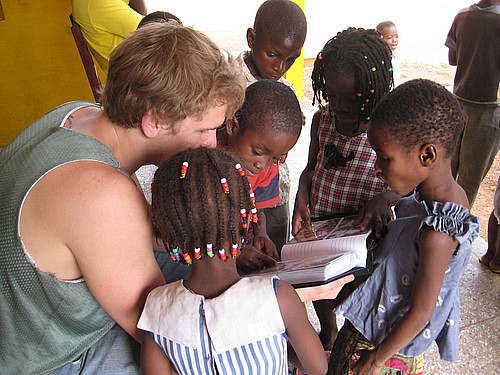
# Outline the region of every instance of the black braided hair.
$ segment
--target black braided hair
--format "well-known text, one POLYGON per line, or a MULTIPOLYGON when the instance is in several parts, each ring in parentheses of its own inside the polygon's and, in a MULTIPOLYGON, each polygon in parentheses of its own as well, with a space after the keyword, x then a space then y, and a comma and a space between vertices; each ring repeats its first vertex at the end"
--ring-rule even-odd
POLYGON ((326 76, 335 72, 354 74, 356 92, 362 94, 357 96, 358 104, 358 125, 369 121, 374 107, 378 102, 394 86, 391 59, 392 55, 389 47, 376 31, 360 28, 350 27, 329 40, 317 56, 311 77, 314 95, 313 104, 317 101, 322 107, 322 101, 329 102, 326 90, 326 76))
POLYGON ((405 149, 411 150, 415 147, 428 143, 432 143, 442 145, 446 151, 446 157, 452 157, 465 123, 463 114, 460 104, 453 94, 442 85, 427 79, 415 79, 402 84, 389 93, 379 102, 372 115, 371 129, 383 128, 388 130, 405 149))
POLYGON ((217 149, 203 148, 185 150, 173 156, 164 163, 157 171, 154 178, 152 188, 152 212, 155 231, 168 249, 179 248, 180 255, 187 252, 194 261, 194 248, 199 247, 205 254, 206 244, 212 244, 215 257, 219 249, 224 248, 228 257, 230 256, 231 246, 247 236, 247 231, 240 230, 242 221, 239 210, 245 208, 250 217, 250 211, 253 206, 249 196, 249 184, 247 178, 240 176, 235 167, 237 163, 232 157, 225 152, 217 149), (180 178, 182 165, 186 160, 189 164, 185 178, 180 178), (226 178, 229 188, 229 194, 224 193, 221 183, 222 178, 226 178), (229 244, 229 248, 223 247, 229 244))

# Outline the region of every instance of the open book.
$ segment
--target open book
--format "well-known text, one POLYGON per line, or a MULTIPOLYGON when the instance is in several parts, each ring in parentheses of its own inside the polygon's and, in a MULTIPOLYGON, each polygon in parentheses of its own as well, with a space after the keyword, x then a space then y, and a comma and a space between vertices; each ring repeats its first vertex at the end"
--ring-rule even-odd
POLYGON ((257 275, 276 274, 283 280, 297 287, 320 285, 337 279, 350 274, 361 275, 371 273, 372 255, 370 250, 374 247, 375 237, 371 235, 371 230, 363 231, 352 226, 355 216, 347 216, 315 222, 310 230, 303 230, 296 236, 283 246, 281 254, 282 261, 275 268, 259 271, 257 275))

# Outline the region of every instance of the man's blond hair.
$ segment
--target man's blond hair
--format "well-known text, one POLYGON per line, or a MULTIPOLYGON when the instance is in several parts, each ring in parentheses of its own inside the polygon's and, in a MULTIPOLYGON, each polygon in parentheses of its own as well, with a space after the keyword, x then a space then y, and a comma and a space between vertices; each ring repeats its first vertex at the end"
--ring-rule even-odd
POLYGON ((151 109, 160 122, 173 126, 187 117, 200 116, 207 110, 220 105, 228 105, 226 117, 231 118, 236 110, 243 104, 245 87, 241 72, 234 64, 231 57, 222 53, 218 46, 202 33, 191 28, 167 23, 151 23, 134 32, 119 45, 111 54, 107 81, 102 94, 101 104, 109 118, 118 125, 130 128, 139 127, 144 114, 151 109))

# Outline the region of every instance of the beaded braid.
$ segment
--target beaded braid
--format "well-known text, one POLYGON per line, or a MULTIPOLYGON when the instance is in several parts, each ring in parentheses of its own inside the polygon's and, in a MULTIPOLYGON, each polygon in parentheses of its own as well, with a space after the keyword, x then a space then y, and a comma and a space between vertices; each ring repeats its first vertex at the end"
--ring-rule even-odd
MULTIPOLYGON (((236 162, 223 151, 213 149, 202 148, 183 152, 175 155, 159 168, 155 176, 152 188, 153 198, 152 204, 153 220, 156 228, 166 246, 171 249, 171 255, 174 259, 178 258, 190 263, 194 253, 194 248, 201 248, 204 252, 207 244, 213 244, 214 254, 230 241, 230 246, 225 251, 228 256, 232 245, 237 244, 239 226, 241 222, 240 209, 245 208, 249 213, 253 206, 248 193, 249 185, 247 178, 241 176, 235 168, 236 162), (227 179, 230 194, 225 194, 219 180, 223 177, 227 179), (183 162, 189 160, 189 166, 184 178, 179 177, 183 162)), ((248 234, 244 231, 243 238, 248 234)))
POLYGON ((380 99, 394 86, 391 60, 392 55, 387 43, 380 38, 380 34, 373 30, 350 27, 329 40, 317 56, 311 77, 314 95, 313 104, 317 101, 322 107, 322 100, 328 102, 326 87, 326 75, 335 72, 354 73, 358 104, 358 126, 370 120, 371 113, 380 99))

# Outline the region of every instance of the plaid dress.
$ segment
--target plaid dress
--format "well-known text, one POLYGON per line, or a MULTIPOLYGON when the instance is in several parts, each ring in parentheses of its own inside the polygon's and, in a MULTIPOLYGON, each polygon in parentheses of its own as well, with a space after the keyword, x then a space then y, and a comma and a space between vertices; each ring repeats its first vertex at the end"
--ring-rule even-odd
POLYGON ((368 143, 366 132, 353 137, 340 134, 336 129, 333 118, 330 114, 328 104, 322 111, 318 130, 319 150, 311 188, 311 201, 310 208, 312 217, 319 217, 332 214, 339 214, 356 213, 363 207, 366 202, 376 195, 388 189, 387 185, 376 177, 375 166, 376 155, 368 143))

